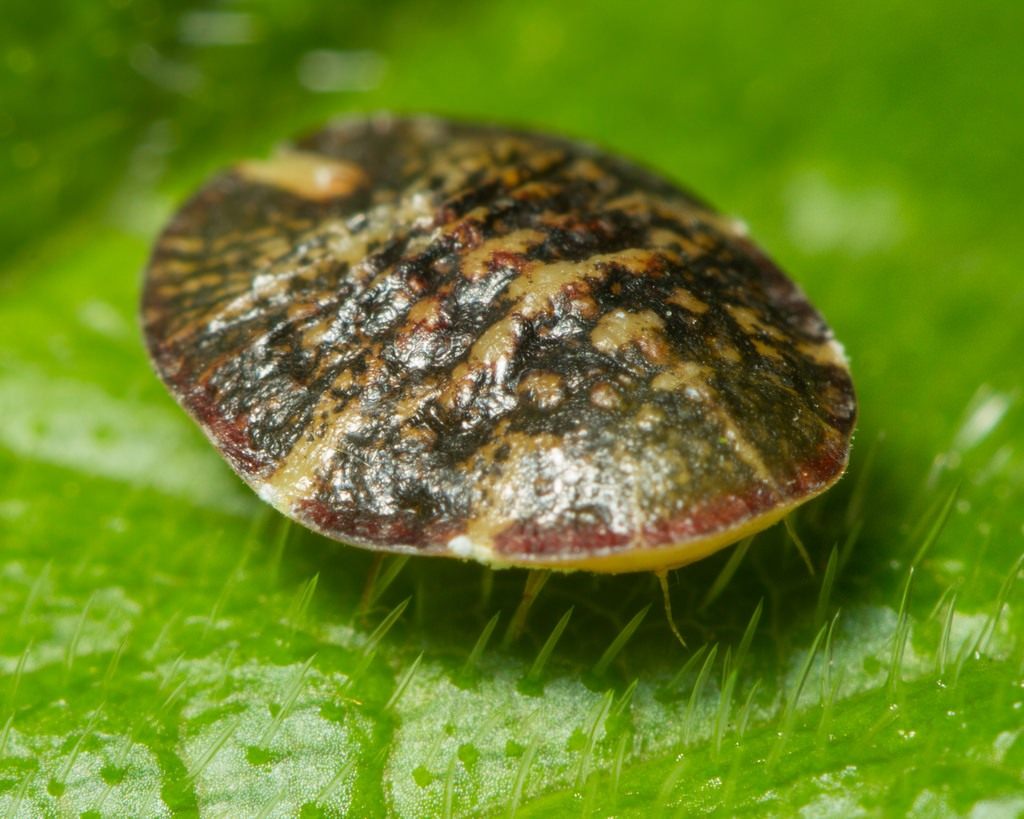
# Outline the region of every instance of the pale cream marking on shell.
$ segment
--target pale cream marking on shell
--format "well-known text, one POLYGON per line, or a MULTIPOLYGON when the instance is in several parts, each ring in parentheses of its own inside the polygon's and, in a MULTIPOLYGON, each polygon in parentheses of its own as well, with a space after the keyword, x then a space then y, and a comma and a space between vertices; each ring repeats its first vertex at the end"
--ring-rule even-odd
POLYGON ((436 240, 438 234, 431 232, 422 232, 411 237, 405 246, 404 253, 405 257, 414 257, 418 256, 429 249, 436 240))
POLYGON ((479 367, 501 369, 506 368, 515 352, 522 329, 522 321, 514 316, 509 316, 493 324, 484 331, 470 349, 467 362, 472 368, 475 364, 479 367))
POLYGON ((749 237, 749 228, 746 222, 738 218, 708 211, 704 211, 701 215, 701 220, 726 235, 730 235, 744 240, 749 237))
POLYGON ((600 181, 608 178, 609 174, 605 171, 590 157, 582 156, 574 160, 567 169, 569 175, 574 176, 591 181, 600 181))
POLYGON ((190 274, 196 271, 197 267, 194 262, 186 260, 173 258, 160 261, 160 272, 164 274, 176 275, 183 274, 190 274))
POLYGON ((663 411, 655 405, 648 403, 644 403, 639 408, 635 416, 637 427, 644 431, 649 432, 665 421, 665 415, 663 411))
POLYGON ((649 211, 650 207, 651 198, 648 194, 640 192, 632 192, 615 198, 608 201, 605 205, 605 210, 618 210, 626 213, 633 214, 644 213, 649 211))
POLYGON ((361 187, 368 185, 369 181, 363 169, 356 164, 326 157, 321 154, 301 151, 285 150, 266 160, 251 160, 240 163, 235 170, 246 180, 281 188, 309 200, 320 201, 351 194, 361 187))
POLYGON ((432 429, 424 425, 415 423, 405 423, 401 429, 401 434, 404 440, 413 442, 424 449, 429 449, 433 447, 437 440, 438 436, 432 429))
POLYGON ((553 310, 556 300, 569 288, 579 291, 574 302, 583 317, 593 317, 596 312, 596 303, 585 294, 589 290, 588 279, 602 279, 607 275, 606 267, 610 265, 623 266, 637 273, 642 273, 655 257, 648 249, 630 248, 621 251, 593 256, 582 262, 557 262, 531 265, 509 283, 507 295, 516 302, 511 310, 526 318, 548 314, 553 310))
POLYGON ((513 253, 525 253, 533 246, 546 240, 545 234, 533 229, 521 229, 485 241, 464 256, 462 263, 462 275, 473 282, 485 278, 490 274, 489 265, 496 252, 513 253))
POLYGON ((651 310, 632 312, 617 308, 603 315, 591 332, 591 342, 598 351, 610 355, 635 343, 647 359, 653 363, 659 364, 667 362, 669 353, 664 334, 664 320, 651 310))
MULTIPOLYGON (((294 508, 298 502, 311 496, 318 475, 328 475, 336 452, 342 447, 346 436, 357 432, 365 426, 367 420, 359 400, 351 400, 338 413, 333 413, 329 423, 311 425, 277 466, 276 470, 264 480, 264 484, 277 500, 276 508, 294 508)), ((317 411, 325 402, 322 398, 317 411)), ((319 419, 319 411, 312 416, 319 419)))
POLYGON ((738 458, 750 467, 758 479, 777 489, 779 484, 765 463, 757 447, 746 438, 729 415, 723 411, 717 411, 716 418, 723 426, 726 439, 734 449, 738 458))
POLYGON ((492 371, 496 382, 503 382, 516 350, 522 330, 522 321, 518 316, 510 315, 496 322, 486 329, 471 347, 465 361, 459 364, 452 370, 451 377, 440 397, 441 404, 449 409, 470 399, 476 384, 478 374, 483 371, 492 371))
MULTIPOLYGON (((447 235, 458 234, 470 230, 479 232, 479 227, 487 217, 491 210, 486 206, 481 205, 467 212, 457 219, 447 223, 442 228, 442 234, 447 235)), ((476 247, 479 241, 471 246, 476 247)))
POLYGON ((336 378, 332 386, 337 389, 342 390, 348 389, 354 382, 354 377, 352 371, 347 369, 340 372, 336 378))
POLYGON ((249 241, 261 241, 265 239, 272 239, 278 236, 278 229, 274 224, 269 224, 262 227, 255 227, 246 230, 246 239, 249 241))
POLYGON ((666 300, 670 303, 682 307, 691 312, 698 314, 702 314, 708 311, 709 305, 696 296, 692 291, 682 287, 676 287, 666 300))
POLYGON ((804 342, 797 344, 797 349, 800 353, 813 361, 818 365, 845 368, 849 366, 842 346, 832 338, 824 343, 817 344, 804 342))
POLYGON ((288 319, 291 323, 302 326, 302 342, 305 348, 314 349, 319 347, 332 331, 333 317, 325 316, 313 321, 304 321, 315 316, 320 307, 314 303, 292 305, 288 311, 288 319))
POLYGON ((206 241, 200 237, 181 235, 167 235, 161 241, 161 249, 189 255, 197 255, 205 251, 206 241))
POLYGON ((211 256, 218 256, 226 251, 233 245, 237 245, 241 240, 248 238, 248 235, 242 238, 238 230, 231 230, 210 240, 207 254, 211 256))
POLYGON ((599 382, 591 388, 589 397, 592 404, 601 408, 610 410, 616 408, 621 405, 621 398, 618 392, 611 385, 606 382, 599 382))
POLYGON ((675 258, 679 258, 670 250, 671 246, 676 245, 690 257, 703 256, 707 254, 707 249, 688 237, 675 231, 661 228, 654 228, 648 232, 648 240, 663 253, 670 252, 675 258))
MULTIPOLYGON (((270 263, 287 255, 295 249, 294 242, 282 236, 275 236, 262 241, 257 247, 256 263, 270 263)), ((231 254, 225 254, 223 258, 229 265, 236 259, 231 258, 231 254)), ((246 255, 243 249, 236 252, 238 259, 242 258, 246 255)))
POLYGON ((761 332, 775 341, 786 342, 786 335, 778 328, 765 321, 753 310, 745 305, 727 304, 726 309, 737 323, 745 334, 752 337, 761 332))
POLYGON ((736 364, 742 362, 742 355, 738 348, 727 338, 722 336, 715 336, 708 340, 708 346, 718 357, 732 364, 736 364))
POLYGON ((415 416, 425 404, 437 397, 441 389, 431 380, 410 386, 408 394, 404 394, 392 407, 391 414, 395 422, 401 424, 415 416))
POLYGON ((417 326, 427 330, 435 330, 439 325, 443 314, 442 307, 442 302, 439 296, 431 295, 422 298, 411 305, 406 317, 406 328, 411 329, 417 326))
POLYGON ((514 137, 509 142, 509 153, 514 150, 518 151, 521 155, 520 161, 527 168, 535 173, 542 172, 554 166, 565 158, 565 150, 559 147, 539 148, 534 144, 514 137))
POLYGON ((650 384, 654 390, 676 392, 691 389, 695 391, 702 397, 708 397, 712 390, 709 384, 709 378, 713 371, 709 367, 692 362, 680 361, 672 364, 653 378, 650 384))
POLYGON ((225 283, 224 278, 215 272, 201 271, 195 268, 193 274, 179 282, 170 282, 158 286, 158 292, 163 298, 173 297, 183 293, 191 293, 206 288, 222 288, 225 283))
POLYGON ((276 508, 279 494, 273 485, 265 483, 258 484, 257 491, 258 495, 263 501, 269 503, 276 508))
POLYGON ((598 195, 609 195, 620 187, 621 183, 615 174, 611 174, 590 157, 580 156, 574 160, 565 170, 565 175, 571 179, 581 179, 592 185, 598 195))
POLYGON ((663 197, 641 192, 633 192, 609 201, 606 205, 607 210, 620 210, 626 213, 643 215, 653 213, 659 216, 674 219, 695 229, 693 249, 684 247, 687 251, 699 254, 715 246, 715 239, 706 235, 707 231, 699 229, 703 226, 709 226, 719 233, 746 240, 748 233, 746 224, 741 220, 714 212, 683 200, 663 197))
POLYGON ((517 387, 517 392, 528 397, 533 403, 541 409, 548 410, 558 406, 564 398, 564 381, 561 375, 553 372, 541 371, 533 371, 523 377, 517 387))
POLYGON ((767 343, 757 338, 753 338, 752 343, 755 350, 760 356, 776 360, 783 360, 782 354, 774 345, 767 343))
POLYGON ((520 201, 524 201, 547 198, 561 190, 560 186, 553 183, 540 180, 533 180, 523 184, 510 191, 509 196, 520 201))
MULTIPOLYGON (((580 264, 573 262, 557 262, 528 269, 509 284, 508 295, 517 301, 512 310, 525 318, 532 318, 552 312, 554 304, 564 291, 570 287, 585 291, 589 290, 580 264)), ((581 294, 577 294, 579 312, 585 315, 595 312, 597 306, 590 297, 579 298, 581 294)))

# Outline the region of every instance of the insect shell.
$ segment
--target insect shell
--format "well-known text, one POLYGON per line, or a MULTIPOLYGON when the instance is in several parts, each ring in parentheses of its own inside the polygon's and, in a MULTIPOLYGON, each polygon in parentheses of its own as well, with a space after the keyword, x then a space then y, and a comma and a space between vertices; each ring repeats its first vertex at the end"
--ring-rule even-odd
POLYGON ((666 569, 689 563, 773 523, 838 480, 846 465, 856 406, 847 361, 820 314, 736 224, 658 175, 588 145, 545 135, 425 117, 374 117, 340 121, 288 145, 268 160, 243 162, 214 177, 184 205, 159 237, 146 272, 141 312, 149 351, 159 376, 241 477, 282 513, 329 537, 375 550, 472 558, 487 564, 613 572, 666 569))

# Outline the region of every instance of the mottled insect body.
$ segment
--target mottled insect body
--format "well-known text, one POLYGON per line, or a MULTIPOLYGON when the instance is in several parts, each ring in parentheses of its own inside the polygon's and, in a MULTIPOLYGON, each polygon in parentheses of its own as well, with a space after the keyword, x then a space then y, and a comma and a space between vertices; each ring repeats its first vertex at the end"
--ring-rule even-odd
POLYGON ((769 524, 836 481, 845 467, 856 410, 846 359, 820 315, 739 227, 681 189, 629 162, 576 142, 524 132, 424 118, 373 117, 340 122, 297 141, 267 161, 245 162, 214 178, 183 207, 159 238, 146 275, 142 317, 151 356, 162 379, 243 478, 280 511, 333 538, 375 549, 473 558, 489 564, 627 571, 680 566, 769 524))

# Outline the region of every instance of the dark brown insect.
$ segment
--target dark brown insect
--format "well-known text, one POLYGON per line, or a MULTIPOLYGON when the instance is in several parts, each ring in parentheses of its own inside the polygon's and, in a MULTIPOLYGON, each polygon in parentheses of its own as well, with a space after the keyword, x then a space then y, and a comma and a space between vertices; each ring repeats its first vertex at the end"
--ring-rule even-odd
POLYGON ((158 240, 148 268, 142 306, 147 345, 159 375, 240 475, 265 499, 285 514, 333 538, 372 549, 473 558, 489 564, 618 572, 669 568, 688 563, 766 526, 834 483, 845 469, 856 408, 847 362, 819 313, 735 223, 651 172, 586 145, 537 134, 433 119, 377 117, 342 121, 295 142, 267 161, 244 162, 212 179, 176 215, 158 240))

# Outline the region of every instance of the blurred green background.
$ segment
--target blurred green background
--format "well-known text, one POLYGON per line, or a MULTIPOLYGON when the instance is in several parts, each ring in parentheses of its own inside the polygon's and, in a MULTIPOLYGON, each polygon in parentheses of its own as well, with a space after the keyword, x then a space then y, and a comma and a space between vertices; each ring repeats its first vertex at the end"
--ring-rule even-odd
POLYGON ((490 2, 245 2, 160 4, 151 0, 11 2, 0 17, 0 815, 167 815, 736 815, 1024 815, 1024 613, 1020 579, 1024 541, 1024 288, 1022 54, 1024 3, 866 3, 490 2), (140 273, 155 233, 177 203, 215 169, 341 113, 384 109, 502 120, 583 137, 645 161, 748 222, 754 235, 825 313, 852 358, 862 411, 850 476, 791 520, 817 568, 809 577, 783 527, 671 576, 671 594, 687 649, 672 639, 653 577, 552 576, 541 591, 519 640, 503 641, 526 576, 449 562, 387 559, 373 581, 371 556, 299 530, 265 508, 238 482, 149 372, 135 319, 140 273))

